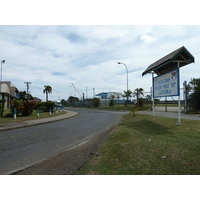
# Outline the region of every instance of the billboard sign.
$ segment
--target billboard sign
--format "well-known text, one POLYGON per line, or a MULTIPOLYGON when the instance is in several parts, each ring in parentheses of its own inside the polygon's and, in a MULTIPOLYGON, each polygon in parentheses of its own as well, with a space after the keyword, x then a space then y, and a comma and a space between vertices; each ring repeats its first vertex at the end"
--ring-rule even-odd
POLYGON ((158 76, 153 79, 153 94, 154 98, 164 97, 173 96, 178 96, 180 95, 179 90, 179 68, 176 69, 162 75, 158 76))

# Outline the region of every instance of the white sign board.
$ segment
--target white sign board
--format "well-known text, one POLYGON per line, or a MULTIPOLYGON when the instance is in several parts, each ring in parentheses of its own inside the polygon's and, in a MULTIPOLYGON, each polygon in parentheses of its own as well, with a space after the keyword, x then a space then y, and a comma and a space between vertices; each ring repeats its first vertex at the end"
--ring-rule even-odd
POLYGON ((179 68, 176 69, 171 71, 165 74, 158 76, 153 79, 153 94, 154 98, 164 97, 171 96, 178 96, 180 95, 179 90, 179 68))

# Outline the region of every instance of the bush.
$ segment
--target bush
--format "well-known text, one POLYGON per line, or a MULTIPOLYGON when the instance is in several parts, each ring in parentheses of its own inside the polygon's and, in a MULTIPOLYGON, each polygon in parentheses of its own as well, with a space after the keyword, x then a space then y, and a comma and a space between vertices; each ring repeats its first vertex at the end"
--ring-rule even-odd
POLYGON ((141 98, 139 98, 139 107, 143 107, 143 99, 141 98))
POLYGON ((17 111, 16 115, 18 116, 19 114, 19 112, 20 114, 23 108, 22 105, 23 107, 23 102, 19 100, 13 100, 11 106, 11 111, 13 115, 14 113, 14 108, 16 108, 16 113, 17 111))
POLYGON ((24 102, 23 104, 22 111, 21 112, 23 116, 27 116, 31 115, 34 109, 34 104, 36 103, 32 102, 24 102))
POLYGON ((93 98, 92 101, 92 106, 95 107, 99 107, 100 105, 100 99, 98 98, 93 98))
POLYGON ((194 91, 191 95, 190 93, 189 100, 191 103, 191 105, 194 111, 198 112, 200 109, 200 91, 194 91))
POLYGON ((0 100, 0 116, 3 116, 4 108, 4 104, 6 100, 0 100))
POLYGON ((16 115, 19 116, 20 112, 23 116, 27 116, 31 115, 34 109, 34 104, 36 103, 32 102, 26 102, 18 100, 14 100, 12 101, 11 110, 11 111, 14 116, 14 108, 16 108, 16 113, 17 111, 16 115))
POLYGON ((114 100, 111 99, 109 103, 109 106, 114 106, 115 105, 114 100))
POLYGON ((51 108, 52 113, 53 111, 53 110, 55 107, 55 103, 53 102, 38 102, 35 104, 35 108, 39 108, 41 110, 45 112, 49 112, 50 108, 51 108))

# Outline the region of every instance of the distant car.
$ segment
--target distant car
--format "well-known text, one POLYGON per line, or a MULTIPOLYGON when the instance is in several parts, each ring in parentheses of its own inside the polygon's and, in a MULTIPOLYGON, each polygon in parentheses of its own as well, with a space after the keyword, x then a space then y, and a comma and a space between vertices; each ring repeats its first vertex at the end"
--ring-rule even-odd
POLYGON ((56 107, 63 107, 61 103, 55 103, 56 107))

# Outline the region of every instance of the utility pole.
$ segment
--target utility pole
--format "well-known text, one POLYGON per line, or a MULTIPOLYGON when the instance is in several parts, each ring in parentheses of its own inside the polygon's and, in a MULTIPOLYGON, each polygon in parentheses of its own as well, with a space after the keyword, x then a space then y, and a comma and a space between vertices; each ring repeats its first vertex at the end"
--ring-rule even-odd
POLYGON ((2 64, 5 64, 5 60, 2 60, 1 63, 1 83, 2 81, 2 64))
POLYGON ((30 99, 29 90, 29 84, 31 84, 31 82, 25 82, 23 83, 27 84, 27 101, 31 100, 30 99))

